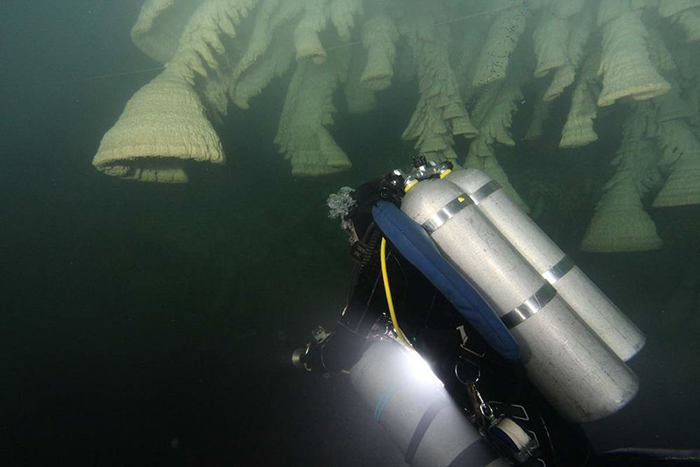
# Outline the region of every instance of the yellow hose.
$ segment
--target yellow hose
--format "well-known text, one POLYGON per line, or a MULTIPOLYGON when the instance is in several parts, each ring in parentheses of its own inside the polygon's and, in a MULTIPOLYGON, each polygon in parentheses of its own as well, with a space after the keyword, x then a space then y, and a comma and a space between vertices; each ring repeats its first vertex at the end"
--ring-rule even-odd
POLYGON ((381 243, 380 253, 381 257, 381 264, 382 274, 386 297, 387 302, 393 326, 396 333, 401 341, 408 346, 412 347, 411 345, 399 327, 398 324, 393 303, 388 277, 386 262, 386 240, 383 236, 381 243))

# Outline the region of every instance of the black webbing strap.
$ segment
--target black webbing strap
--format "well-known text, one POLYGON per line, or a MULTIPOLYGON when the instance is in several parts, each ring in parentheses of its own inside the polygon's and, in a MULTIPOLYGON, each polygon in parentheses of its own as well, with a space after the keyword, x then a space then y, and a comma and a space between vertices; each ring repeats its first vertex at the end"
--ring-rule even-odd
POLYGON ((486 442, 484 439, 480 438, 468 446, 447 466, 450 467, 485 467, 499 457, 490 446, 486 442))
POLYGON ((426 432, 439 412, 448 405, 449 401, 445 398, 441 397, 434 401, 428 408, 423 415, 416 428, 407 448, 404 461, 410 465, 413 461, 417 450, 426 432))

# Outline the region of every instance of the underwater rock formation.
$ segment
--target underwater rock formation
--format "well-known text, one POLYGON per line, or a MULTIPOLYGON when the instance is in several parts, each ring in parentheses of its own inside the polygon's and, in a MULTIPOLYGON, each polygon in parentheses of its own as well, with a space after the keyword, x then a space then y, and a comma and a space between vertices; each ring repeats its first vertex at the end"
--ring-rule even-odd
POLYGON ((419 94, 416 107, 402 138, 415 142, 416 152, 432 160, 448 160, 487 171, 527 210, 497 159, 502 146, 518 147, 509 130, 528 85, 541 88, 526 139, 538 139, 552 102, 563 99, 571 101, 558 146, 562 148, 582 147, 597 140, 594 124, 601 107, 626 106, 629 115, 613 165, 616 172, 607 184, 582 247, 590 251, 626 251, 658 248, 661 244, 643 201, 645 193, 654 193, 653 207, 700 204, 700 28, 700 0, 146 0, 131 36, 139 49, 164 65, 164 72, 135 94, 112 129, 104 137, 92 164, 108 175, 149 181, 186 182, 186 161, 224 163, 224 154, 211 122, 218 123, 232 104, 243 109, 276 77, 292 73, 275 141, 297 175, 320 175, 342 171, 352 163, 327 130, 333 124, 334 94, 343 90, 349 112, 369 111, 376 105, 376 94, 403 76, 415 76, 419 94), (459 136, 470 141, 467 154, 457 154, 454 143, 459 136))

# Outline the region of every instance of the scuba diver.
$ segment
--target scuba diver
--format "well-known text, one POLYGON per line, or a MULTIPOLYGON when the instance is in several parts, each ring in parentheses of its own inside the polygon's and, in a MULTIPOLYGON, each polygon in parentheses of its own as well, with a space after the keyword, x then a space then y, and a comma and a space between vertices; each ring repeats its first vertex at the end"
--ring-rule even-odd
POLYGON ((475 169, 455 170, 450 162, 438 164, 418 156, 410 173, 396 170, 355 190, 345 188, 329 198, 329 206, 351 238, 350 254, 355 263, 348 301, 333 332, 315 329, 312 341, 292 354, 295 367, 323 374, 348 372, 353 386, 374 409, 375 420, 388 432, 410 466, 635 466, 700 464, 699 451, 657 450, 621 450, 595 455, 579 423, 603 418, 623 408, 638 392, 638 379, 625 363, 644 346, 644 336, 486 174, 475 169))

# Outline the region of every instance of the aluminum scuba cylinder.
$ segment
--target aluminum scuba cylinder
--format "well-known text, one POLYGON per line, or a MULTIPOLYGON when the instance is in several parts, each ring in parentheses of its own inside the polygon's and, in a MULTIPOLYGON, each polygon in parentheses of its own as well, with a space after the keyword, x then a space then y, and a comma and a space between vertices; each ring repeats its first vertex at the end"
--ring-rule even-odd
POLYGON ((638 391, 638 382, 635 375, 578 316, 557 293, 555 289, 525 260, 476 207, 469 196, 450 181, 432 178, 415 183, 403 199, 402 210, 411 218, 425 228, 447 260, 479 291, 510 330, 521 347, 521 359, 531 381, 562 416, 573 422, 585 422, 602 418, 615 412, 631 401, 638 391))
POLYGON ((518 205, 511 200, 497 182, 483 172, 476 169, 455 170, 444 178, 453 183, 470 196, 476 207, 541 276, 549 282, 557 292, 588 326, 624 361, 631 359, 644 346, 645 336, 537 225, 518 205))
POLYGON ((464 467, 508 467, 508 463, 498 455, 469 422, 461 410, 450 398, 445 389, 436 377, 428 372, 427 364, 413 351, 393 340, 381 339, 371 345, 350 372, 351 384, 368 405, 374 408, 375 419, 386 431, 403 454, 407 463, 415 467, 459 466, 464 467), (422 364, 426 368, 416 368, 422 364))

